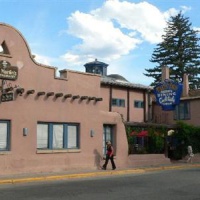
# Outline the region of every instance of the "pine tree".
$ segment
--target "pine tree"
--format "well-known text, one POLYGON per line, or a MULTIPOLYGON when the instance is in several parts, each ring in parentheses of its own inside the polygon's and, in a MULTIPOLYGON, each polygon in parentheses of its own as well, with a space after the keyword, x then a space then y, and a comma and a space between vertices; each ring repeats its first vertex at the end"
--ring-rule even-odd
POLYGON ((153 85, 159 83, 161 78, 161 66, 168 66, 170 70, 170 79, 175 80, 181 82, 183 81, 183 76, 185 73, 188 74, 190 86, 192 88, 200 88, 200 76, 199 78, 200 70, 200 47, 198 43, 200 39, 197 37, 198 31, 193 30, 191 27, 192 24, 189 22, 189 18, 183 16, 181 12, 176 16, 171 17, 169 21, 167 22, 167 26, 164 30, 165 34, 162 37, 162 42, 157 45, 152 55, 150 62, 158 63, 158 66, 152 69, 144 69, 148 72, 143 74, 149 77, 153 77, 155 79, 153 85))

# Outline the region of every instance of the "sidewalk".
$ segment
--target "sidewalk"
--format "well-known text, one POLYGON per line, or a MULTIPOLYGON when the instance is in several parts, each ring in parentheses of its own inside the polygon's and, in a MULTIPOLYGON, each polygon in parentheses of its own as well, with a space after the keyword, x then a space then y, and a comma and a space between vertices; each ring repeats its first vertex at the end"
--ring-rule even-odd
POLYGON ((42 181, 49 181, 58 180, 69 179, 84 178, 114 176, 118 175, 135 174, 140 174, 145 173, 162 170, 170 170, 187 168, 200 167, 200 163, 193 163, 191 164, 179 161, 175 161, 168 165, 148 166, 141 167, 137 168, 119 169, 113 170, 84 170, 80 171, 74 170, 76 171, 70 171, 50 173, 45 173, 25 174, 14 175, 4 176, 0 176, 0 184, 11 184, 24 183, 42 181))

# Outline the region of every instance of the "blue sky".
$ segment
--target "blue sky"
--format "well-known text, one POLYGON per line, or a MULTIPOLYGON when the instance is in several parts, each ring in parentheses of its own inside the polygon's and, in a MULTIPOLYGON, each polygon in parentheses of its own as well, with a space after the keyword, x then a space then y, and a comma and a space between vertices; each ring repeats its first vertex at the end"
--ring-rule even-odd
POLYGON ((135 0, 0 0, 0 22, 8 24, 19 30, 27 41, 32 53, 36 56, 36 60, 40 63, 56 67, 60 70, 63 69, 69 69, 79 71, 85 71, 84 64, 97 59, 108 64, 108 74, 119 74, 124 76, 129 82, 149 85, 153 79, 144 76, 145 68, 153 68, 156 64, 149 61, 157 43, 161 42, 161 36, 168 20, 170 16, 175 15, 181 10, 184 15, 189 18, 193 28, 200 30, 200 0, 149 0, 145 1, 135 0))

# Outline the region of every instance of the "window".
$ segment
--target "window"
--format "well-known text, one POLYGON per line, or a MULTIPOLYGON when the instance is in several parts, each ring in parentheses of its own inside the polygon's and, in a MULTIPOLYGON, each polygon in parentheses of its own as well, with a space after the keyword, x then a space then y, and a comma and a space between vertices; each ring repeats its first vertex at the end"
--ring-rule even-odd
POLYGON ((190 119, 190 106, 189 102, 181 102, 180 104, 176 106, 174 113, 174 119, 177 120, 186 120, 190 119))
POLYGON ((10 150, 10 121, 6 121, 2 120, 1 122, 0 120, 0 151, 6 151, 10 150))
POLYGON ((107 141, 111 141, 112 145, 114 141, 113 134, 113 125, 104 125, 103 128, 103 132, 104 130, 103 135, 103 155, 107 154, 106 153, 106 143, 107 141))
POLYGON ((47 149, 48 147, 48 124, 38 124, 37 127, 37 148, 42 149, 47 149))
POLYGON ((121 107, 125 107, 125 100, 123 99, 112 99, 112 105, 115 106, 121 107))
POLYGON ((63 125, 61 124, 54 124, 53 126, 52 124, 53 132, 52 130, 53 138, 53 149, 60 149, 64 148, 64 136, 63 125))
POLYGON ((5 41, 3 41, 3 42, 0 46, 0 54, 10 54, 7 46, 5 41))
POLYGON ((37 126, 37 149, 78 149, 79 147, 79 126, 78 124, 58 123, 38 123, 37 126))
POLYGON ((77 148, 77 143, 78 139, 77 134, 77 127, 72 125, 68 125, 68 143, 67 144, 68 148, 77 148))
POLYGON ((134 107, 137 108, 144 108, 144 102, 142 101, 135 100, 134 103, 134 107))

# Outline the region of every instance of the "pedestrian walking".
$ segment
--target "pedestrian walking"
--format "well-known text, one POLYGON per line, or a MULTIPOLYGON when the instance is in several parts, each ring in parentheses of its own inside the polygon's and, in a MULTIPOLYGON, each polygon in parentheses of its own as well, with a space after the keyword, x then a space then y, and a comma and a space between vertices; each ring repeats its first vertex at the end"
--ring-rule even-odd
POLYGON ((192 148, 192 146, 188 146, 187 148, 188 152, 188 157, 187 162, 188 162, 192 163, 192 159, 194 156, 192 148))
POLYGON ((110 159, 111 162, 112 168, 112 170, 114 170, 116 169, 116 166, 114 160, 114 149, 110 141, 109 141, 106 143, 107 149, 105 162, 102 168, 104 170, 108 169, 107 168, 107 165, 110 159))

